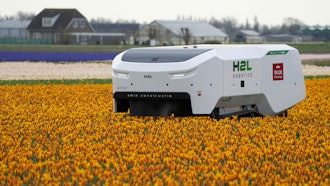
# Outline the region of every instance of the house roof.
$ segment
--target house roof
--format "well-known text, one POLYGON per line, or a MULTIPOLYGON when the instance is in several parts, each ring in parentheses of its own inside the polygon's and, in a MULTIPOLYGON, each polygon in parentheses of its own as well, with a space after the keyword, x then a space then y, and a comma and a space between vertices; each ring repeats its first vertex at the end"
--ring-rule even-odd
POLYGON ((122 32, 129 31, 138 30, 140 28, 140 24, 136 23, 91 23, 92 27, 94 28, 95 32, 122 32))
POLYGON ((325 30, 329 30, 330 28, 330 26, 312 26, 310 27, 306 27, 302 29, 307 30, 311 30, 312 31, 317 30, 321 30, 321 31, 325 30))
POLYGON ((257 32, 253 30, 246 30, 242 29, 244 30, 240 30, 238 31, 244 34, 244 35, 251 36, 260 36, 260 33, 257 32))
POLYGON ((27 28, 29 30, 41 30, 45 31, 62 30, 66 29, 67 27, 70 23, 73 18, 80 18, 87 19, 76 9, 44 9, 44 10, 40 12, 37 16, 35 16, 27 28), (50 27, 43 27, 42 24, 42 18, 55 18, 56 20, 54 24, 50 27))
POLYGON ((171 31, 175 34, 177 35, 181 35, 181 28, 188 28, 191 35, 195 37, 227 37, 227 34, 226 34, 221 30, 215 27, 204 21, 194 21, 190 20, 178 21, 155 20, 155 22, 157 22, 171 31))
POLYGON ((0 21, 0 28, 7 28, 26 29, 27 27, 30 23, 30 21, 26 20, 21 21, 19 20, 7 20, 5 21, 0 21))

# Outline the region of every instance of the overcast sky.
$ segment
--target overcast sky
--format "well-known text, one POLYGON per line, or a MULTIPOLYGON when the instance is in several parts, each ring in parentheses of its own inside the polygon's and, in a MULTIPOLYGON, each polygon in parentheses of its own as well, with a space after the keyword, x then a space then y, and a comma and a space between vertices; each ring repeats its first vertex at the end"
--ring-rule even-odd
POLYGON ((291 17, 296 18, 308 25, 330 25, 330 0, 272 0, 274 1, 266 0, 197 0, 127 0, 1 0, 0 9, 0 15, 14 15, 19 11, 37 14, 45 8, 76 8, 89 20, 101 17, 115 21, 119 19, 130 20, 134 20, 140 23, 148 23, 156 19, 171 20, 175 19, 180 15, 206 19, 208 20, 213 17, 219 19, 226 17, 233 17, 237 19, 240 24, 244 24, 248 18, 250 24, 253 24, 256 15, 260 24, 273 25, 281 25, 284 17, 291 17))

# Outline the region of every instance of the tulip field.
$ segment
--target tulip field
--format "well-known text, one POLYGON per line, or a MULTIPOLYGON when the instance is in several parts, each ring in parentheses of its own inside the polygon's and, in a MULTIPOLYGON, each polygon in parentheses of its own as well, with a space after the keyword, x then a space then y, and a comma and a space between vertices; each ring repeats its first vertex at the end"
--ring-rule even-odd
POLYGON ((206 116, 186 117, 133 117, 123 113, 113 113, 112 84, 80 84, 68 85, 64 84, 42 85, 0 85, 0 185, 150 185, 315 185, 330 185, 330 78, 306 80, 307 98, 288 111, 288 117, 265 117, 215 120, 206 116))
POLYGON ((0 51, 1 60, 4 61, 10 62, 11 61, 37 61, 58 62, 79 62, 83 61, 102 60, 110 60, 114 58, 117 54, 118 53, 89 53, 83 52, 79 53, 65 52, 14 52, 10 51, 8 52, 0 51))

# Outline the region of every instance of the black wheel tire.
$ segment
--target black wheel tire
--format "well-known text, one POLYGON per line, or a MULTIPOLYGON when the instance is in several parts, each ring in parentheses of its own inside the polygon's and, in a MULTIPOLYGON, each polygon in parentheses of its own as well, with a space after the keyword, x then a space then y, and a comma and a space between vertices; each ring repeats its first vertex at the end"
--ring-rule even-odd
POLYGON ((210 115, 210 117, 218 120, 220 119, 219 110, 219 108, 214 108, 210 115))

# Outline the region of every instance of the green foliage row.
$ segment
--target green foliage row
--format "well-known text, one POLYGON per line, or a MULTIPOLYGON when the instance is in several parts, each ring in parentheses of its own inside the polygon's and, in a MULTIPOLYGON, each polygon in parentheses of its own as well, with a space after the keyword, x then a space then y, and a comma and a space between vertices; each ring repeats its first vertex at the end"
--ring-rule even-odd
POLYGON ((322 59, 320 60, 306 60, 302 61, 302 64, 306 64, 318 66, 322 66, 322 67, 326 66, 330 66, 330 59, 322 59))
POLYGON ((320 75, 312 76, 314 75, 310 75, 308 76, 304 76, 305 79, 321 79, 330 78, 330 75, 320 75))
POLYGON ((0 45, 0 51, 4 51, 23 52, 81 52, 102 53, 118 53, 133 47, 137 47, 138 46, 128 45, 27 45, 21 44, 23 45, 12 44, 9 44, 5 45, 0 45))
POLYGON ((325 42, 327 43, 307 43, 289 44, 289 45, 299 50, 300 53, 311 53, 315 54, 330 53, 330 42, 325 42))

